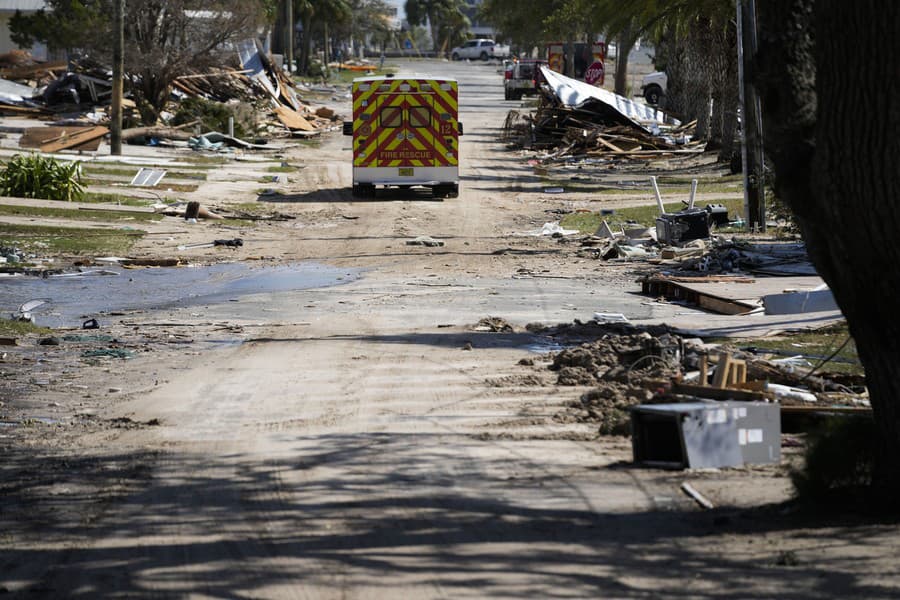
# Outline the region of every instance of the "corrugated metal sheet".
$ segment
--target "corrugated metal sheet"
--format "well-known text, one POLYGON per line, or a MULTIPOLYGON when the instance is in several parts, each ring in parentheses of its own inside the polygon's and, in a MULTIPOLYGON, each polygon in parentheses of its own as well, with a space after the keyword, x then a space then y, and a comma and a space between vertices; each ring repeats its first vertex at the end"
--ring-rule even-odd
POLYGON ((0 79, 0 100, 5 102, 18 103, 31 99, 37 93, 34 88, 4 79, 0 79))
MULTIPOLYGON (((599 102, 610 107, 636 125, 646 130, 645 123, 650 122, 655 122, 661 125, 666 124, 664 115, 652 107, 631 100, 590 84, 570 78, 553 71, 546 67, 540 67, 546 81, 563 104, 573 107, 580 107, 595 102, 599 102)), ((679 124, 670 120, 669 124, 679 124)))

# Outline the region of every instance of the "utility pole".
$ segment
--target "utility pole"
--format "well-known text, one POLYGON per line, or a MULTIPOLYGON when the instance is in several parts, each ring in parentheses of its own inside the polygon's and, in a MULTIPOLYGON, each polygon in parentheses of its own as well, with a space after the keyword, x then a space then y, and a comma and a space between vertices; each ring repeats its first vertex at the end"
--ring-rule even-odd
POLYGON ((112 155, 122 155, 122 110, 124 67, 124 6, 125 0, 115 0, 113 17, 114 23, 113 71, 112 94, 110 112, 110 150, 112 155))
POLYGON ((737 20, 737 35, 740 101, 742 114, 741 130, 742 152, 742 167, 744 178, 744 192, 746 223, 748 231, 766 231, 764 184, 764 159, 760 100, 754 82, 753 62, 758 52, 755 0, 736 0, 737 20))
POLYGON ((286 18, 285 29, 286 27, 285 56, 288 73, 294 73, 294 59, 293 55, 294 41, 294 31, 293 0, 286 0, 286 18))

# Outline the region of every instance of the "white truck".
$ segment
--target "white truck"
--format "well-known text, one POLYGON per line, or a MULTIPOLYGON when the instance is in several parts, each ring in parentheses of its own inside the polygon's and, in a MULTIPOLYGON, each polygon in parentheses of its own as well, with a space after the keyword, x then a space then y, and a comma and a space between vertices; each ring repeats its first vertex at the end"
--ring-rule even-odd
POLYGON ((667 77, 666 73, 657 71, 649 74, 643 78, 641 86, 643 95, 647 103, 654 106, 658 104, 661 98, 667 92, 667 77))
POLYGON ((467 41, 461 46, 453 48, 451 52, 451 57, 453 61, 479 59, 485 61, 492 59, 502 59, 510 57, 510 49, 508 45, 497 44, 493 39, 480 38, 467 41))

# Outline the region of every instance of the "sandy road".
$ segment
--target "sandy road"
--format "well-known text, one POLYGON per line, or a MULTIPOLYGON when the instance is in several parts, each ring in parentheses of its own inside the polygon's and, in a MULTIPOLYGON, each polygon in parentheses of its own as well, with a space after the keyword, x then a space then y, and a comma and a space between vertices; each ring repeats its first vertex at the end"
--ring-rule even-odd
MULTIPOLYGON (((271 251, 363 270, 361 278, 338 288, 277 294, 207 308, 208 319, 266 309, 272 325, 239 346, 199 355, 169 372, 162 385, 109 407, 108 414, 144 422, 158 418, 161 426, 96 434, 83 445, 99 455, 140 457, 148 472, 132 492, 112 503, 87 533, 63 543, 52 539, 21 548, 5 588, 24 597, 365 598, 731 597, 737 588, 743 597, 809 598, 852 589, 857 580, 840 573, 838 556, 852 550, 870 574, 879 568, 863 541, 831 531, 833 546, 813 564, 785 572, 770 561, 779 548, 815 553, 815 542, 791 542, 782 525, 753 526, 739 517, 716 524, 677 493, 678 474, 630 469, 622 464, 631 455, 627 440, 582 441, 585 430, 546 421, 579 390, 491 383, 523 374, 517 363, 538 340, 530 333, 494 334, 474 332, 467 326, 490 314, 518 323, 570 321, 601 302, 664 318, 667 306, 633 307, 638 301, 610 283, 622 276, 588 272, 550 242, 509 237, 543 219, 551 204, 538 195, 539 183, 495 142, 504 111, 498 73, 484 64, 439 66, 460 78, 466 134, 462 149, 463 190, 459 199, 441 202, 412 198, 351 202, 343 139, 333 136, 308 161, 291 208, 347 214, 358 218, 329 227, 300 229, 272 243, 271 251), (435 250, 407 247, 404 240, 421 233, 444 239, 448 246, 435 250), (578 278, 513 278, 523 271, 578 278), (493 254, 507 246, 521 252, 493 254)), ((784 498, 784 487, 769 491, 768 501, 784 498)), ((867 597, 878 597, 889 589, 874 586, 867 597)))

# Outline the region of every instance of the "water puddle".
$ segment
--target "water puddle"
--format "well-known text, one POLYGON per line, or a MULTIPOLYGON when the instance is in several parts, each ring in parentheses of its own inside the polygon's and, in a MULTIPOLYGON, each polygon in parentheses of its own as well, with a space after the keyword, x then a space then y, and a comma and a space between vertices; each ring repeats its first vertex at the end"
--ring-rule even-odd
POLYGON ((36 324, 49 327, 80 326, 84 317, 106 312, 191 306, 207 303, 223 302, 255 294, 285 292, 326 287, 352 282, 360 277, 360 271, 336 268, 314 263, 270 267, 240 263, 226 263, 206 266, 170 268, 132 269, 109 267, 101 269, 85 269, 85 273, 41 278, 26 276, 3 278, 0 282, 0 310, 13 315, 17 313, 20 306, 32 299, 42 298, 50 301, 33 311, 36 324))
POLYGON ((524 346, 524 349, 530 352, 538 354, 544 354, 552 352, 559 352, 566 348, 566 346, 551 340, 541 340, 524 346))

